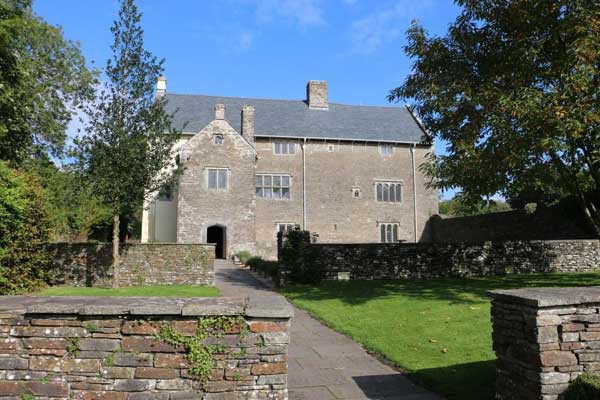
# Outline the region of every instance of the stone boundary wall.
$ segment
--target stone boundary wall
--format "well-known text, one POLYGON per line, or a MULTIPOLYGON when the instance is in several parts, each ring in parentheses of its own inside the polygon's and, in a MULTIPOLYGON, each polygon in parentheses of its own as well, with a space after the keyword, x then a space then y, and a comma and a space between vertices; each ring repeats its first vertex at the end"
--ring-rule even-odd
POLYGON ((567 390, 569 383, 575 380, 583 372, 598 373, 600 367, 600 287, 590 287, 588 288, 557 288, 508 290, 492 292, 493 347, 497 357, 496 400, 557 400, 567 390))
POLYGON ((424 278, 444 276, 475 276, 498 275, 518 273, 567 272, 588 272, 600 270, 600 240, 567 240, 565 241, 519 241, 468 243, 411 243, 389 244, 331 244, 319 243, 311 244, 317 265, 324 271, 325 279, 383 279, 424 278))
MULTIPOLYGON (((208 244, 173 244, 145 243, 143 244, 120 244, 120 251, 121 260, 120 269, 120 286, 163 285, 214 285, 214 264, 215 252, 214 245, 208 244)), ((107 286, 111 284, 112 274, 112 243, 50 243, 45 246, 53 261, 52 269, 56 277, 56 283, 77 286, 107 286)))
POLYGON ((237 399, 287 399, 287 380, 289 333, 293 311, 290 305, 280 297, 264 297, 249 300, 225 298, 182 299, 164 298, 54 298, 16 296, 0 298, 0 361, 0 399, 36 398, 40 399, 167 400, 199 399, 210 400, 237 399), (221 346, 213 356, 214 364, 207 382, 203 383, 189 369, 190 365, 184 347, 174 347, 155 337, 162 326, 168 326, 188 338, 198 333, 198 320, 207 317, 241 318, 221 336, 209 335, 204 343, 221 346))

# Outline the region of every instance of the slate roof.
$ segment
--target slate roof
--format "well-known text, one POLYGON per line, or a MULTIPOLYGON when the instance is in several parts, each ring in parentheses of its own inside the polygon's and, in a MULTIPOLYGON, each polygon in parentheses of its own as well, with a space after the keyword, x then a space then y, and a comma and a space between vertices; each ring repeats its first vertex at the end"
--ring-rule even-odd
POLYGON ((167 108, 170 113, 176 111, 173 122, 174 127, 185 132, 194 133, 198 132, 214 119, 214 105, 220 103, 225 105, 225 119, 240 133, 241 110, 244 105, 252 105, 255 109, 255 136, 272 137, 289 137, 367 141, 423 143, 425 139, 425 133, 406 107, 391 107, 348 105, 329 103, 329 110, 310 109, 304 100, 282 100, 174 94, 167 93, 167 108))

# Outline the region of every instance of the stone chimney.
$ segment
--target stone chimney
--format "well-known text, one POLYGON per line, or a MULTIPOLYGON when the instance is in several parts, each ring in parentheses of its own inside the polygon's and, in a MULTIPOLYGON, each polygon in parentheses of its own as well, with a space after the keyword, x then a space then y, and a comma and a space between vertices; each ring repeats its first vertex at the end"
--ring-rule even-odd
POLYGON ((308 104, 309 108, 318 109, 328 109, 328 86, 327 81, 314 80, 310 80, 307 84, 306 88, 307 90, 307 96, 306 100, 308 104))
POLYGON ((215 107, 215 119, 220 120, 224 120, 225 118, 225 108, 224 104, 216 104, 215 107))
POLYGON ((255 111, 253 106, 245 105, 242 109, 241 113, 242 123, 241 128, 241 132, 243 137, 250 142, 254 142, 254 133, 255 119, 254 117, 255 111))
POLYGON ((157 81, 156 88, 156 98, 158 99, 164 97, 166 93, 167 89, 167 82, 165 77, 164 76, 160 76, 157 81))

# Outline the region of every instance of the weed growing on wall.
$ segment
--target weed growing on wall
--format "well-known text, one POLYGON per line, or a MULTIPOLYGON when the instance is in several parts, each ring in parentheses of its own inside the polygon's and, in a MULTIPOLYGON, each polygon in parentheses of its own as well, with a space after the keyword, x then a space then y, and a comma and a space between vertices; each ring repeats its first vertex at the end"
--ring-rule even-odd
POLYGON ((224 347, 220 345, 209 344, 205 344, 206 339, 210 337, 214 337, 218 338, 223 337, 226 333, 238 330, 242 336, 248 332, 247 324, 242 316, 210 316, 199 318, 196 336, 187 336, 175 331, 170 325, 162 324, 156 338, 175 347, 183 346, 185 353, 185 357, 190 365, 189 372, 205 385, 213 368, 215 368, 216 363, 214 355, 224 352, 224 347))

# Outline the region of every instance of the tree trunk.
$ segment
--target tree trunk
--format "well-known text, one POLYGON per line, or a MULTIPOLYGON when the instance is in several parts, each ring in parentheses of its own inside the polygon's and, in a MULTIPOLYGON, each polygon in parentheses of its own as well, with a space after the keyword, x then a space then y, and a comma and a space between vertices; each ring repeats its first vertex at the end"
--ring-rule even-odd
POLYGON ((112 282, 112 288, 119 288, 119 264, 120 260, 119 249, 119 231, 120 217, 118 212, 113 215, 113 226, 112 257, 113 261, 112 266, 112 271, 113 275, 112 282))
POLYGON ((591 212, 585 195, 576 183, 577 189, 576 198, 577 198, 580 208, 584 214, 585 217, 590 227, 596 235, 596 237, 600 237, 600 223, 591 212))

